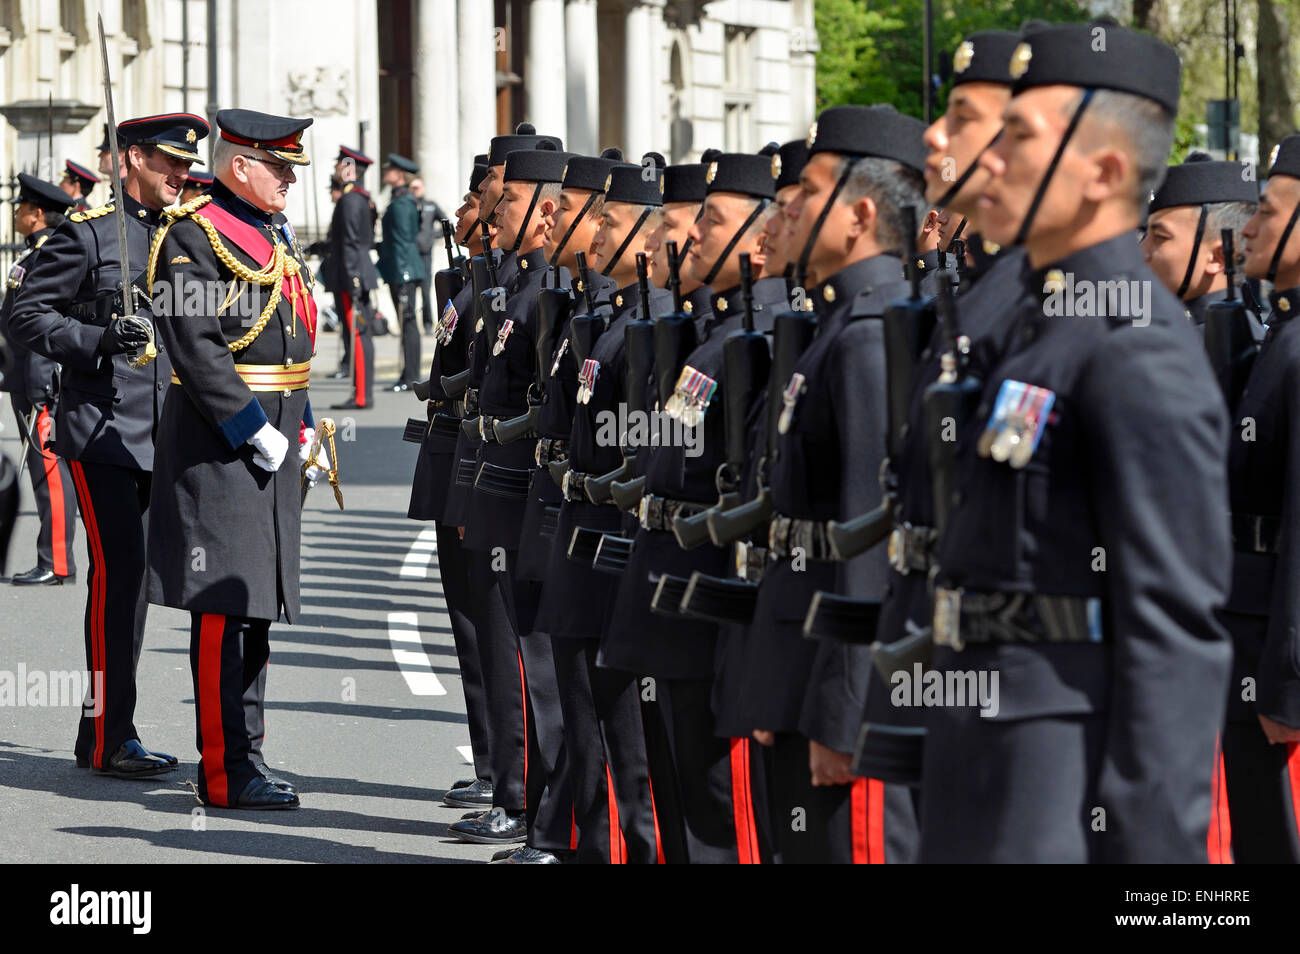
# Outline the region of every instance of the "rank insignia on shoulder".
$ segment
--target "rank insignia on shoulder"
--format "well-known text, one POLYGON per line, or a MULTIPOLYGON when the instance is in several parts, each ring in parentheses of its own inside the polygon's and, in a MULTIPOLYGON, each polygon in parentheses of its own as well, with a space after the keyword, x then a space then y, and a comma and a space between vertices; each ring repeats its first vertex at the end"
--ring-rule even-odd
POLYGON ((174 265, 179 264, 192 263, 192 260, 188 256, 182 255, 177 255, 170 260, 170 264, 174 265))
POLYGON ((1022 469, 1027 465, 1038 447, 1055 401, 1055 391, 1008 379, 1000 386, 993 410, 978 443, 978 451, 981 457, 990 458, 1000 463, 1005 462, 1015 469, 1022 469))

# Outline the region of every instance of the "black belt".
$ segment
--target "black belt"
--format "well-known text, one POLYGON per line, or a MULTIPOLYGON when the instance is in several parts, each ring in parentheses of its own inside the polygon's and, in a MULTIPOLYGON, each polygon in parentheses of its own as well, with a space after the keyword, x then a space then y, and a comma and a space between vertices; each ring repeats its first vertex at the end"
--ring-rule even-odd
POLYGON ((479 392, 477 388, 467 388, 461 401, 462 417, 472 417, 478 415, 478 394, 479 392))
POLYGON ((1026 644, 1103 642, 1100 598, 1094 597, 1047 596, 1028 593, 981 593, 939 588, 935 593, 933 623, 934 644, 948 646, 957 651, 970 644, 1017 643, 1026 644))
POLYGON ((739 579, 753 583, 759 582, 767 565, 770 552, 768 548, 760 547, 745 541, 741 541, 734 544, 734 562, 736 575, 739 579))
POLYGON ((787 517, 777 513, 770 521, 768 538, 769 550, 778 558, 789 558, 794 556, 796 550, 801 551, 805 558, 822 561, 834 560, 833 549, 826 535, 827 521, 787 517))
POLYGON ((429 409, 436 413, 440 413, 448 416, 459 417, 459 406, 460 402, 447 399, 431 399, 426 402, 429 409))
POLYGON ((522 469, 506 467, 483 461, 473 485, 475 490, 491 495, 511 499, 524 499, 528 497, 534 472, 532 468, 522 469))
POLYGON ((679 515, 687 517, 697 514, 709 508, 709 505, 688 501, 677 500, 649 494, 644 494, 641 499, 638 511, 638 517, 641 528, 649 530, 672 531, 674 518, 679 515))
POLYGON ((454 415, 439 412, 435 414, 429 426, 430 435, 446 439, 455 442, 460 434, 460 418, 454 415))
POLYGON ((559 505, 545 505, 541 517, 539 535, 544 539, 549 539, 553 538, 557 528, 560 509, 559 505))
MULTIPOLYGON (((515 416, 509 417, 497 417, 481 413, 478 419, 479 437, 485 443, 499 443, 495 431, 495 423, 504 422, 515 420, 515 416)), ((536 437, 536 431, 530 431, 515 439, 532 439, 536 437)))
POLYGON ((1231 521, 1233 548, 1238 552, 1261 554, 1276 554, 1278 550, 1278 540, 1282 523, 1279 517, 1240 514, 1231 514, 1231 521))
POLYGON ((905 575, 912 571, 925 573, 929 571, 931 564, 931 550, 937 537, 937 531, 931 527, 915 526, 905 522, 896 525, 890 535, 887 549, 889 562, 896 572, 905 575))
POLYGON ((455 479, 455 484, 459 486, 472 487, 475 481, 475 473, 477 462, 476 458, 458 458, 455 479))
POLYGON ((570 469, 564 472, 561 487, 565 500, 573 502, 590 502, 585 492, 585 483, 590 475, 570 469))
POLYGON ((534 459, 538 467, 545 467, 552 462, 567 459, 568 453, 567 439, 541 438, 536 443, 534 459))

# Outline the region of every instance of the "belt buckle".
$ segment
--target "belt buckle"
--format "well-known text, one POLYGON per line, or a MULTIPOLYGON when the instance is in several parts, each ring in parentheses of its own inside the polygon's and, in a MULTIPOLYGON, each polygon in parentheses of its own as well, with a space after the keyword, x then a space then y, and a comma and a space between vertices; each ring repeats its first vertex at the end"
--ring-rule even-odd
POLYGON ((562 492, 567 501, 570 496, 570 479, 573 472, 570 470, 565 470, 561 483, 562 492))
POLYGON ((1262 539, 1262 516, 1255 516, 1251 518, 1253 531, 1255 553, 1262 554, 1268 552, 1264 546, 1262 539))
POLYGON ((486 442, 485 417, 480 414, 478 421, 478 426, 480 438, 480 441, 486 442))
POLYGON ((735 543, 735 554, 734 558, 736 574, 739 579, 744 580, 748 580, 749 557, 749 551, 750 545, 748 541, 739 541, 735 543))
POLYGON ((891 532, 888 540, 887 549, 888 560, 892 568, 901 575, 906 575, 909 571, 906 555, 906 537, 902 526, 895 526, 891 532))
POLYGON ((777 516, 772 519, 769 525, 768 541, 769 549, 780 554, 784 548, 784 538, 788 535, 789 517, 777 516))
POLYGON ((643 495, 640 500, 638 506, 638 523, 644 529, 650 529, 648 525, 648 507, 650 499, 649 495, 643 495))
POLYGON ((961 603, 962 589, 953 590, 938 588, 935 593, 935 599, 933 617, 933 626, 934 642, 938 645, 948 645, 955 651, 961 651, 965 646, 960 633, 961 603))
POLYGON ((534 455, 534 460, 537 467, 540 468, 543 466, 542 461, 542 457, 543 447, 546 442, 545 440, 540 440, 535 444, 534 455))

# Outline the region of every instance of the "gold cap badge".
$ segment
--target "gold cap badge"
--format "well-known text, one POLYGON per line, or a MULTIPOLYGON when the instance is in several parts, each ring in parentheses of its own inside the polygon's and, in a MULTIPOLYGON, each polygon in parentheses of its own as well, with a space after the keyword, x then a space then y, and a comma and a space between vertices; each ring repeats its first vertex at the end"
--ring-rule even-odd
POLYGON ((973 43, 970 41, 965 41, 958 46, 953 56, 952 65, 955 73, 962 73, 968 68, 973 59, 974 51, 973 43))
POLYGON ((1270 169, 1276 164, 1280 151, 1280 143, 1274 146, 1271 151, 1269 157, 1268 166, 1270 169))
POLYGON ((605 184, 604 191, 608 191, 612 183, 612 172, 607 177, 605 184))
POLYGON ((811 123, 805 145, 808 149, 812 147, 816 139, 818 129, 818 125, 816 121, 811 123))
POLYGON ((771 165, 771 174, 774 181, 780 177, 782 167, 781 155, 778 153, 772 156, 771 165))
POLYGON ((714 181, 717 171, 718 165, 716 161, 712 161, 706 173, 706 183, 710 184, 714 181))
POLYGON ((192 128, 187 130, 186 134, 186 138, 187 142, 193 143, 197 141, 197 136, 194 130, 192 128))
POLYGON ((1028 43, 1022 42, 1014 50, 1009 66, 1009 73, 1013 79, 1018 80, 1027 72, 1032 56, 1032 48, 1028 43))
POLYGON ((834 302, 836 298, 836 293, 834 287, 831 285, 826 285, 823 291, 823 297, 828 302, 834 302))

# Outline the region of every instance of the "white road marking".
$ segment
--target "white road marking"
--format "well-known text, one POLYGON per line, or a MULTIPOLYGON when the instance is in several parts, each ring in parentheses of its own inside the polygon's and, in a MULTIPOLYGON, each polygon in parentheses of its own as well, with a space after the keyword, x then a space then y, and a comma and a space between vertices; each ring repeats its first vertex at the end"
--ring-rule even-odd
POLYGON ((464 760, 466 764, 473 764, 473 755, 471 746, 468 745, 456 746, 457 751, 464 760))
POLYGON ((439 681, 428 656, 424 651, 418 627, 418 614, 411 612, 391 612, 387 614, 390 646, 395 661, 412 693, 417 696, 438 696, 446 694, 446 690, 439 681))
POLYGON ((421 531, 409 549, 399 573, 400 578, 427 579, 430 561, 436 550, 436 530, 431 527, 421 531))

